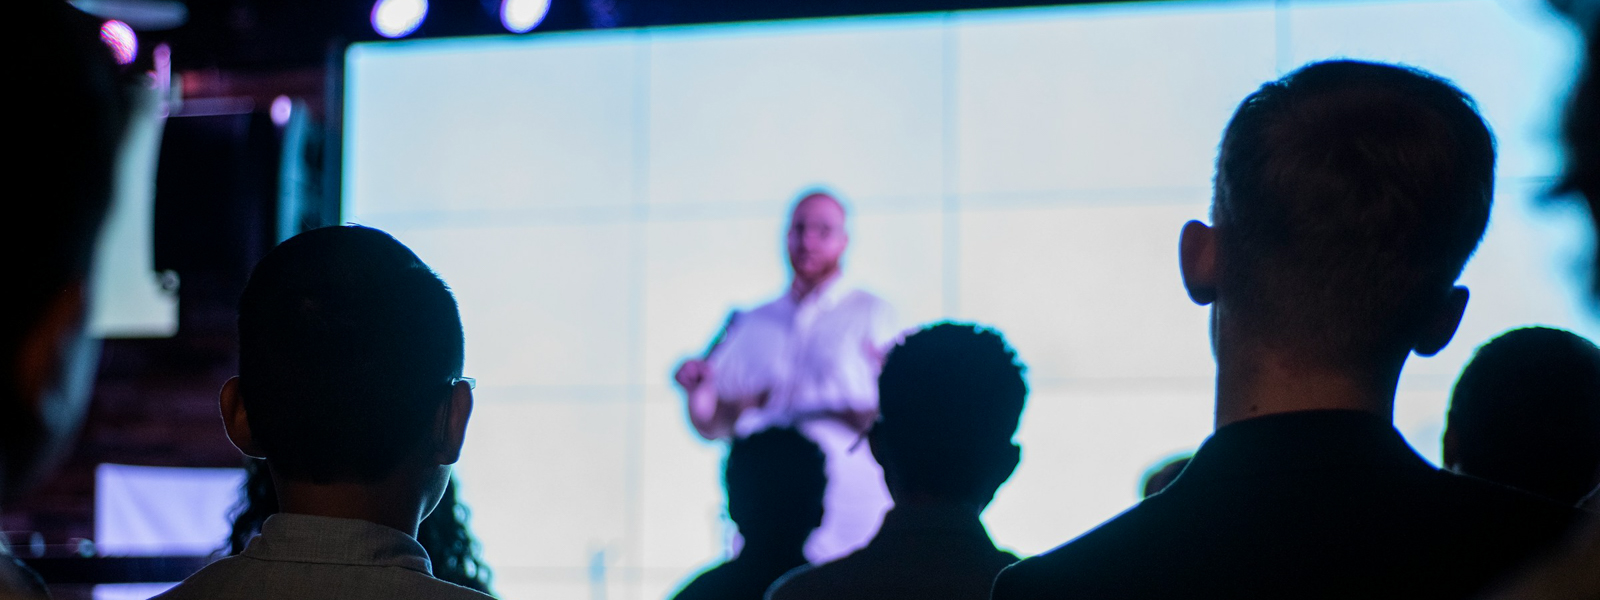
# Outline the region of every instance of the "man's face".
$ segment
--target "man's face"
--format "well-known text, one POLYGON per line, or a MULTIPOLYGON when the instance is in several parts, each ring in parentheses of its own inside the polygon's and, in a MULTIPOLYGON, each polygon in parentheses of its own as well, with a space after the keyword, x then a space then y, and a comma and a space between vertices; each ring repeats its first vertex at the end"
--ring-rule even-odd
POLYGON ((848 237, 844 228, 844 212, 841 205, 833 198, 821 194, 809 196, 798 203, 792 215, 787 236, 787 246, 790 263, 796 278, 813 282, 820 281, 838 272, 839 262, 848 244, 848 237))

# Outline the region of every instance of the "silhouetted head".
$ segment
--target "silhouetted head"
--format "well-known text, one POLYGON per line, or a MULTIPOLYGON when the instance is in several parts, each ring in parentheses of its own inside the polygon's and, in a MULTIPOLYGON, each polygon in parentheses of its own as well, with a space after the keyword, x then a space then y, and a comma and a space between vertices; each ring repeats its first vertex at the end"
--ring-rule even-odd
POLYGON ((736 438, 731 444, 725 464, 724 480, 727 492, 729 515, 748 544, 788 545, 798 553, 812 531, 821 524, 823 513, 823 496, 827 481, 824 456, 816 444, 791 428, 767 429, 745 438, 736 438))
POLYGON ((1231 338, 1313 368, 1398 368, 1410 351, 1429 356, 1449 343, 1466 303, 1467 290, 1453 285, 1485 231, 1493 193, 1495 152, 1491 134, 1468 96, 1446 81, 1417 69, 1354 61, 1314 63, 1266 85, 1245 99, 1226 128, 1219 153, 1213 210, 1214 229, 1193 221, 1185 227, 1182 249, 1185 283, 1196 302, 1216 302, 1215 324, 1219 340, 1231 338))
POLYGON ((46 472, 69 444, 85 412, 99 345, 85 333, 90 268, 95 248, 111 199, 116 160, 129 116, 129 98, 120 70, 98 34, 98 22, 62 1, 29 1, 7 6, 11 21, 27 32, 25 53, 13 61, 13 97, 26 109, 8 121, 6 143, 17 153, 7 159, 11 190, 6 211, 14 230, 0 238, 8 264, 5 319, 0 320, 0 442, 0 496, 13 497, 46 472))
POLYGON ((1148 498, 1163 491, 1179 476, 1193 457, 1186 454, 1163 462, 1149 470, 1144 477, 1141 489, 1143 498, 1148 498))
POLYGON ((813 284, 823 281, 839 272, 841 259, 848 245, 848 236, 845 226, 845 211, 842 203, 829 193, 819 191, 805 194, 795 205, 791 213, 787 237, 788 256, 795 278, 813 284))
POLYGON ((1012 442, 1028 390, 1016 354, 997 331, 966 324, 940 323, 912 334, 889 352, 879 378, 880 417, 870 433, 874 456, 883 467, 888 488, 896 502, 924 499, 974 504, 982 509, 1020 462, 1020 449, 1012 442))
POLYGON ((1579 336, 1566 331, 1537 327, 1513 330, 1480 347, 1456 384, 1451 399, 1444 444, 1444 461, 1448 468, 1574 505, 1600 483, 1600 379, 1600 348, 1579 336))
POLYGON ((239 303, 240 375, 224 389, 224 415, 235 443, 248 454, 266 457, 275 477, 312 483, 374 483, 400 470, 416 471, 442 494, 450 465, 457 458, 467 415, 457 414, 463 401, 470 413, 469 383, 459 380, 463 364, 463 331, 455 300, 443 281, 406 247, 383 231, 357 226, 319 228, 294 236, 269 252, 254 269, 239 303), (239 407, 243 418, 229 417, 239 407))

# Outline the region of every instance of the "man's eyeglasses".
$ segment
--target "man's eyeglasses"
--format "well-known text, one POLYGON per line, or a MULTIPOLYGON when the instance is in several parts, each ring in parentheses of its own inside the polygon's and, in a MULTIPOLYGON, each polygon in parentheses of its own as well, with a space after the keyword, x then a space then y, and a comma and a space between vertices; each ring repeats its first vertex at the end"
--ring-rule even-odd
POLYGON ((471 377, 458 377, 451 379, 450 384, 453 387, 456 383, 465 382, 469 387, 469 389, 476 389, 476 379, 471 377))

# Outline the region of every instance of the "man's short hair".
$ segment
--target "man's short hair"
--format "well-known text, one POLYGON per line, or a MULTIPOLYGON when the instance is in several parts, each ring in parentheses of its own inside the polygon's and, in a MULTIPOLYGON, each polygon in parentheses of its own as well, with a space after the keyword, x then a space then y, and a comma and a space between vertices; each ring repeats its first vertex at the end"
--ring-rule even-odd
POLYGON ((792 428, 774 428, 732 440, 725 463, 724 480, 727 493, 729 516, 746 536, 766 534, 804 536, 817 527, 822 518, 824 497, 827 482, 825 457, 817 445, 792 428))
POLYGON ((1421 311, 1445 297, 1486 230, 1493 194, 1495 154, 1493 137, 1470 97, 1447 81, 1415 68, 1343 60, 1313 63, 1259 89, 1244 100, 1226 128, 1218 159, 1213 216, 1217 228, 1220 282, 1238 319, 1251 337, 1320 361, 1358 362, 1413 342, 1421 311))
POLYGON ((1578 335, 1558 329, 1536 327, 1513 330, 1480 347, 1454 387, 1446 425, 1454 443, 1456 466, 1459 471, 1573 505, 1597 486, 1600 469, 1600 348, 1578 335))
POLYGON ((997 331, 969 324, 939 323, 914 333, 890 351, 879 378, 880 419, 873 432, 878 448, 886 454, 877 458, 890 462, 898 484, 919 490, 951 497, 992 490, 974 489, 989 479, 981 470, 987 463, 979 459, 983 453, 1010 446, 1017 428, 1027 392, 1023 368, 1016 354, 997 331))
POLYGON ((253 272, 240 301, 240 390, 252 433, 275 472, 289 478, 319 482, 369 482, 386 476, 425 444, 463 366, 464 346, 462 327, 455 299, 443 281, 406 247, 383 231, 357 226, 339 226, 307 231, 284 242, 264 256, 253 272))

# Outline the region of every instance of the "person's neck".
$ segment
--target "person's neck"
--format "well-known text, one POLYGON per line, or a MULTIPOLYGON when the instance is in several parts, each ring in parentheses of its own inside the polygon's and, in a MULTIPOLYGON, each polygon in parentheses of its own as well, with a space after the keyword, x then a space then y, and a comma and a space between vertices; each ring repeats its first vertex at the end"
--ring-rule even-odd
POLYGON ((420 490, 421 486, 409 485, 402 476, 392 476, 371 484, 338 482, 325 484, 291 480, 273 475, 280 506, 280 512, 316 516, 362 520, 393 528, 415 538, 425 510, 425 493, 420 490))
POLYGON ((818 277, 813 278, 796 275, 792 280, 789 292, 791 299, 798 303, 818 294, 836 281, 839 276, 839 271, 834 269, 818 277))
POLYGON ((910 510, 927 509, 939 510, 953 514, 958 514, 964 518, 970 516, 971 520, 977 521, 989 502, 966 499, 955 499, 933 494, 917 492, 908 492, 901 490, 891 490, 891 496, 895 508, 905 507, 910 510))
POLYGON ((755 536, 745 538, 737 558, 767 563, 802 564, 807 562, 804 552, 805 537, 799 538, 798 542, 786 536, 767 537, 763 536, 755 536))
POLYGON ((1317 410, 1350 410, 1367 412, 1392 422, 1394 400, 1399 374, 1405 359, 1404 354, 1390 366, 1364 368, 1321 365, 1258 346, 1231 348, 1218 344, 1215 428, 1252 418, 1283 413, 1317 410))

